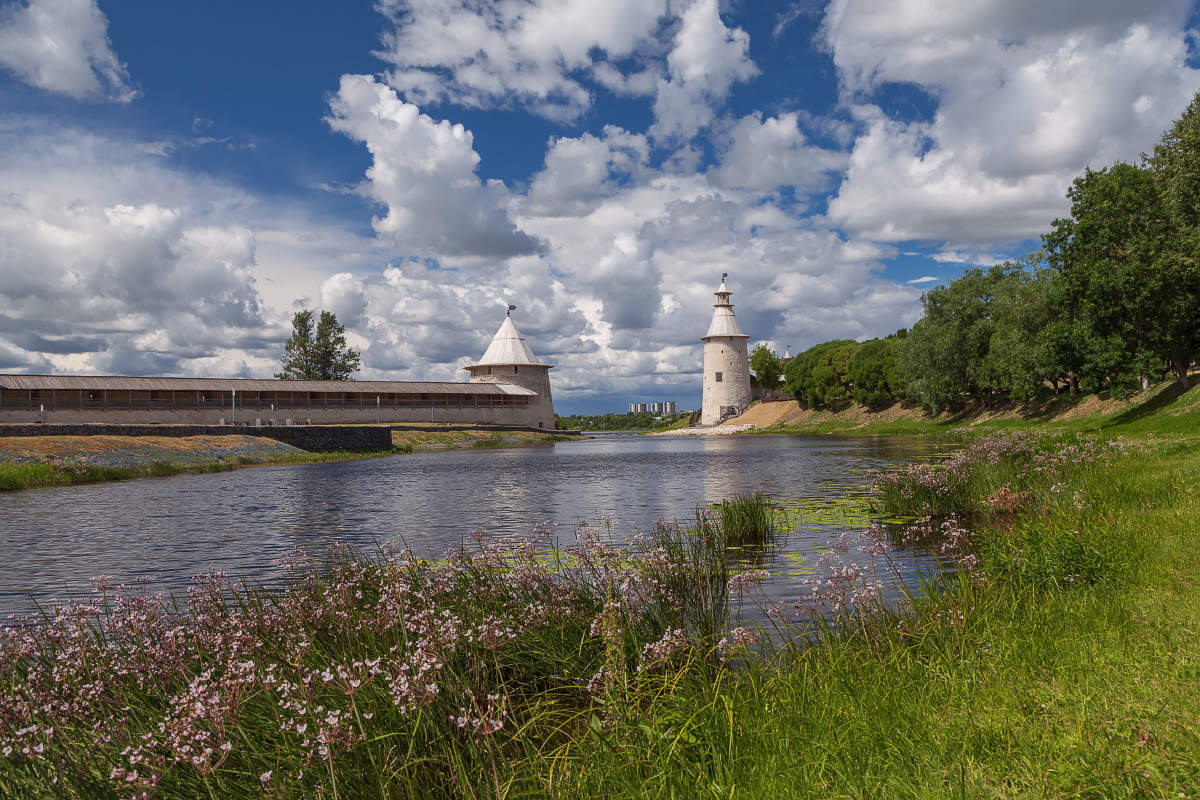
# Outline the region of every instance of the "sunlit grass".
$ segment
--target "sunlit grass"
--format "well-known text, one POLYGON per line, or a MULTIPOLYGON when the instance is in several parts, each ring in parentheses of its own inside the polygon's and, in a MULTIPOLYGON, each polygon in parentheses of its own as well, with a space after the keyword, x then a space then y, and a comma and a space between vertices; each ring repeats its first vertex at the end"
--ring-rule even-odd
POLYGON ((986 464, 987 477, 961 498, 961 510, 985 521, 973 532, 979 567, 917 593, 909 607, 871 616, 868 627, 822 627, 810 647, 776 649, 771 656, 743 660, 737 668, 658 699, 640 722, 618 725, 604 745, 576 741, 563 746, 559 763, 571 765, 530 779, 524 786, 553 787, 555 797, 947 797, 1195 798, 1200 776, 1200 592, 1200 443, 1193 437, 1108 457, 1058 463, 1053 477, 1029 482, 1021 505, 999 514, 990 502, 993 481, 1020 476, 1019 463, 986 464))

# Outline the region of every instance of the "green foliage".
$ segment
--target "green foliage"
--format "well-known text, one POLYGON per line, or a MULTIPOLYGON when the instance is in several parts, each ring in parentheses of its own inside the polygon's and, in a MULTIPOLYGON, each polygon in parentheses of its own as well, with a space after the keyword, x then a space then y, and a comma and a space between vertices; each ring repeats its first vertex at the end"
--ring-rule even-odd
POLYGON ((898 390, 895 359, 895 338, 867 340, 852 354, 847 367, 847 375, 854 401, 869 407, 878 407, 888 405, 895 401, 898 390))
POLYGON ((759 344, 751 354, 749 360, 750 367, 764 391, 772 391, 778 388, 783 375, 784 367, 783 361, 780 357, 764 344, 759 344))
POLYGON ((344 328, 330 311, 322 311, 314 332, 313 311, 306 309, 296 313, 293 318, 293 331, 286 344, 280 371, 275 377, 284 380, 350 380, 350 376, 361 367, 360 354, 347 346, 344 328))
POLYGON ((1165 259, 1173 231, 1151 170, 1120 163, 1098 171, 1088 170, 1073 182, 1068 196, 1072 203, 1070 218, 1055 220, 1044 240, 1051 265, 1057 269, 1062 286, 1060 315, 1073 323, 1070 329, 1080 387, 1085 391, 1135 386, 1140 373, 1161 372, 1169 348, 1160 318, 1168 274, 1165 259))
POLYGON ((689 413, 660 416, 649 412, 638 412, 623 414, 608 413, 601 415, 573 415, 565 416, 555 415, 555 426, 561 430, 602 431, 647 430, 658 430, 679 425, 681 421, 687 421, 689 413))
POLYGON ((1021 266, 1003 263, 989 269, 972 269, 946 286, 934 289, 923 296, 924 316, 895 348, 898 372, 905 385, 905 392, 933 414, 960 408, 966 396, 986 398, 994 388, 989 380, 986 361, 995 327, 992 304, 997 295, 1010 291, 1021 279, 1021 266))
POLYGON ((797 401, 813 408, 827 408, 837 407, 849 401, 851 389, 848 377, 849 362, 860 345, 852 340, 835 340, 817 345, 795 356, 788 362, 785 372, 785 386, 797 401))
POLYGON ((780 527, 780 512, 768 496, 760 492, 755 492, 734 496, 714 505, 713 509, 723 530, 727 542, 730 546, 765 545, 773 542, 780 527))
POLYGON ((1189 362, 1200 350, 1200 255, 1200 174, 1200 93, 1196 94, 1183 114, 1164 135, 1148 161, 1171 225, 1171 233, 1160 264, 1163 273, 1161 293, 1158 297, 1157 320, 1165 345, 1163 352, 1171 362, 1176 375, 1187 385, 1186 369, 1189 362))

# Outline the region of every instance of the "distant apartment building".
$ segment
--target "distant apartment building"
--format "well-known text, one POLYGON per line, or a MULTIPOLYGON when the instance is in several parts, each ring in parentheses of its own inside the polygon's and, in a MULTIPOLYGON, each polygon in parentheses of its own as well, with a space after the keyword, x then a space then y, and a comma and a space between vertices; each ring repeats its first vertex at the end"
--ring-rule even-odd
POLYGON ((629 413, 651 413, 657 415, 672 414, 676 413, 677 406, 675 401, 664 401, 660 402, 631 402, 629 405, 629 413))

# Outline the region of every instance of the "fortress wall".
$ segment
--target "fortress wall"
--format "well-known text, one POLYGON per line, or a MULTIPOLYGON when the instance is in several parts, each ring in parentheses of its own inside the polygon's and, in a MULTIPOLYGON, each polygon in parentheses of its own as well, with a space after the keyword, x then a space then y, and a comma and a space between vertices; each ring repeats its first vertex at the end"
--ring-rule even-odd
MULTIPOLYGON (((0 423, 50 423, 76 425, 95 423, 132 425, 158 424, 163 425, 217 425, 234 421, 230 408, 199 409, 133 409, 59 408, 46 410, 0 409, 0 423)), ((379 409, 378 422, 455 423, 469 424, 520 425, 535 427, 546 417, 539 398, 531 398, 528 406, 464 408, 453 407, 391 408, 384 406, 379 409)), ((294 425, 319 424, 375 423, 377 419, 376 407, 371 405, 363 407, 295 408, 276 409, 274 426, 285 427, 289 418, 294 425)), ((257 419, 265 427, 271 425, 272 413, 269 408, 238 407, 236 414, 238 424, 254 426, 257 419)), ((553 428, 552 410, 549 417, 549 428, 553 428)))

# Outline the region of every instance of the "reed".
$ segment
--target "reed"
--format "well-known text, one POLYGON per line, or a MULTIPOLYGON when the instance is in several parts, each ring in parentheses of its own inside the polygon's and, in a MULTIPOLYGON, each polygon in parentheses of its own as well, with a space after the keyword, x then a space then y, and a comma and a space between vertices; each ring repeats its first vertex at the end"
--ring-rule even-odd
POLYGON ((737 495, 715 504, 713 508, 728 545, 733 546, 762 546, 773 543, 780 526, 780 512, 769 497, 760 491, 737 495))

